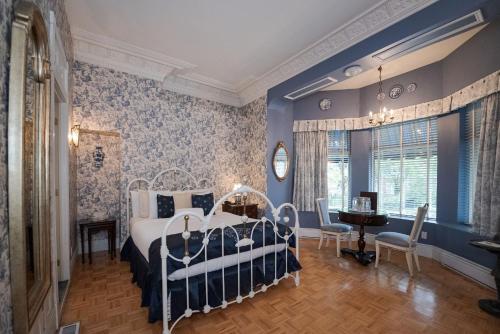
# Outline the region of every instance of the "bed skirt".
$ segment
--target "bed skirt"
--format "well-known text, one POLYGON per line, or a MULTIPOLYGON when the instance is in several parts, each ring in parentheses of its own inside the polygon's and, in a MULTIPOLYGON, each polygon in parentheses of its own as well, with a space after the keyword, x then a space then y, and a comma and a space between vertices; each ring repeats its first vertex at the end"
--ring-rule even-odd
MULTIPOLYGON (((132 282, 136 283, 142 290, 141 306, 149 308, 148 322, 154 322, 162 319, 162 295, 161 268, 152 268, 136 246, 130 236, 121 250, 121 260, 129 262, 132 275, 132 282)), ((168 281, 168 292, 170 296, 170 320, 175 320, 183 314, 186 308, 185 279, 173 281, 168 281)), ((275 277, 274 252, 265 255, 265 267, 261 257, 253 259, 253 280, 254 288, 262 284, 271 284, 275 277)), ((189 301, 191 310, 202 310, 206 303, 205 298, 205 273, 195 276, 189 277, 189 301)), ((216 307, 222 304, 222 270, 218 270, 208 273, 208 298, 210 306, 216 307)), ((284 250, 276 254, 276 274, 278 278, 282 277, 286 270, 285 258, 288 258, 288 273, 294 272, 301 269, 300 264, 290 250, 284 250), (285 252, 289 253, 285 257, 285 252)), ((225 268, 226 301, 230 301, 238 296, 238 265, 225 268)), ((241 295, 245 295, 251 290, 250 277, 250 261, 240 264, 241 290, 241 295)))

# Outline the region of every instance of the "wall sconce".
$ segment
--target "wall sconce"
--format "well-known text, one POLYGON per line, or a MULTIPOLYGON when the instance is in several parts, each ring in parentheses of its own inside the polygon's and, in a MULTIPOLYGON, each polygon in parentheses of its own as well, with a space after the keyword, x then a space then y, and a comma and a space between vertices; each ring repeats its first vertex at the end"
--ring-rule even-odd
POLYGON ((71 141, 75 147, 78 147, 79 145, 79 140, 80 126, 79 124, 75 124, 71 129, 71 141))

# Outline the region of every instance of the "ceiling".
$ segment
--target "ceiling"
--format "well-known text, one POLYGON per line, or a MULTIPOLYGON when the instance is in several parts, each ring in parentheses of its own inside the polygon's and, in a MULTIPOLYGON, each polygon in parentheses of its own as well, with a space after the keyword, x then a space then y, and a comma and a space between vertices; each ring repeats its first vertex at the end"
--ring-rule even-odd
MULTIPOLYGON (((391 78, 411 71, 433 63, 443 59, 463 44, 482 29, 486 26, 483 25, 439 42, 430 45, 389 62, 383 64, 383 79, 391 78)), ((322 90, 335 90, 358 89, 378 82, 378 65, 355 76, 327 87, 322 90)))
POLYGON ((215 1, 197 0, 66 0, 66 7, 75 43, 76 59, 158 79, 164 78, 169 88, 198 93, 203 88, 215 100, 233 99, 235 106, 240 95, 245 97, 243 103, 260 96, 268 89, 433 3, 436 0, 414 0, 410 1, 384 0, 219 0, 215 1))

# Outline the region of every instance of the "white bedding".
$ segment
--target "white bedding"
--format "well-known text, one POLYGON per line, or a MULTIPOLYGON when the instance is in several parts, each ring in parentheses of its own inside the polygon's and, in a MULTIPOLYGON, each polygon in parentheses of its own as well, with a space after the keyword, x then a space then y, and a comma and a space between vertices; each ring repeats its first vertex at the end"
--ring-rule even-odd
MULTIPOLYGON (((131 218, 131 236, 135 245, 149 263, 149 248, 152 242, 160 237, 165 225, 170 219, 131 218)), ((220 212, 211 217, 209 228, 218 227, 223 220, 226 225, 236 225, 241 224, 241 217, 227 212, 220 212)), ((173 224, 168 231, 168 235, 182 233, 184 229, 184 222, 183 217, 179 217, 173 224)), ((275 248, 272 244, 263 248, 254 248, 252 255, 253 259, 269 253, 274 252, 275 248)), ((205 269, 205 261, 189 267, 189 276, 194 276, 203 273, 205 269)), ((209 272, 221 269, 223 264, 221 257, 207 261, 209 272)), ((224 256, 224 267, 228 267, 237 264, 237 254, 224 256)), ((185 269, 179 269, 168 276, 168 280, 175 280, 185 278, 185 269)), ((199 230, 202 225, 200 221, 192 216, 189 224, 190 230, 199 230)), ((240 263, 250 261, 250 251, 240 253, 240 263)), ((279 252, 286 248, 285 244, 277 244, 277 251, 279 252)), ((255 222, 255 219, 249 219, 249 222, 255 222)))

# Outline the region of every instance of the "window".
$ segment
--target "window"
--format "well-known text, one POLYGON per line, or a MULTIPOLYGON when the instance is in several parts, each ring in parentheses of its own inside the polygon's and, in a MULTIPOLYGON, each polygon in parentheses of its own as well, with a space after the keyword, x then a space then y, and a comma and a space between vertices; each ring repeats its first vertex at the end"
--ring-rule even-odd
POLYGON ((329 131, 328 136, 328 169, 327 173, 328 179, 328 201, 330 209, 341 210, 345 210, 349 207, 350 189, 350 133, 347 131, 329 131))
POLYGON ((415 216, 419 206, 429 203, 428 218, 436 218, 437 163, 437 122, 434 118, 401 123, 372 129, 372 142, 370 168, 370 177, 371 189, 378 192, 378 207, 387 213, 411 217, 415 216))
POLYGON ((472 222, 472 217, 474 200, 475 184, 478 158, 480 127, 483 107, 481 102, 475 102, 462 109, 460 113, 460 157, 459 180, 459 195, 458 218, 459 222, 469 224, 472 222))

